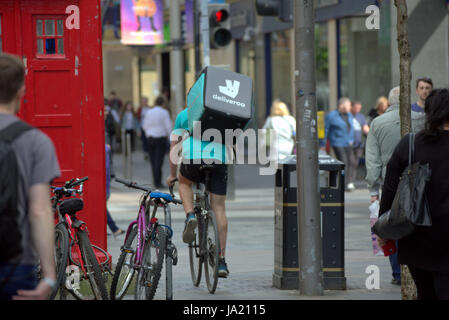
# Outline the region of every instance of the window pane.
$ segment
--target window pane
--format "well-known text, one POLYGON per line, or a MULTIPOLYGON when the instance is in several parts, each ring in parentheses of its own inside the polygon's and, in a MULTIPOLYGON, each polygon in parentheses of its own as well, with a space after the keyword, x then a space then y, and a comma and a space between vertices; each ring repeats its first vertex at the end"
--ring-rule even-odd
POLYGON ((58 54, 64 54, 64 40, 62 39, 58 39, 58 54))
POLYGON ((37 36, 42 36, 43 34, 43 21, 41 20, 37 20, 36 23, 37 36))
POLYGON ((40 54, 44 54, 44 50, 43 39, 38 39, 37 42, 37 53, 40 54))
POLYGON ((46 39, 46 54, 55 54, 56 52, 56 43, 55 39, 46 39))
POLYGON ((45 35, 55 35, 55 21, 53 20, 45 20, 45 35))
POLYGON ((58 36, 62 36, 63 34, 64 25, 63 20, 57 20, 57 34, 58 36))

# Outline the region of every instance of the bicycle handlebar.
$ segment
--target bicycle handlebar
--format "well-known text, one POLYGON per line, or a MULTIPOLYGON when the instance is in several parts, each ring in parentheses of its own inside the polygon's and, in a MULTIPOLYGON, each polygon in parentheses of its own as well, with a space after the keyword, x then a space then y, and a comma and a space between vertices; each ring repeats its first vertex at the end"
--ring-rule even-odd
POLYGON ((138 185, 134 182, 129 181, 118 178, 115 178, 115 182, 116 181, 122 184, 123 184, 128 187, 131 188, 147 192, 151 192, 152 190, 148 188, 143 187, 138 185))
POLYGON ((80 179, 78 179, 70 184, 70 188, 71 186, 72 188, 79 185, 88 180, 88 176, 87 176, 85 177, 84 177, 80 179))

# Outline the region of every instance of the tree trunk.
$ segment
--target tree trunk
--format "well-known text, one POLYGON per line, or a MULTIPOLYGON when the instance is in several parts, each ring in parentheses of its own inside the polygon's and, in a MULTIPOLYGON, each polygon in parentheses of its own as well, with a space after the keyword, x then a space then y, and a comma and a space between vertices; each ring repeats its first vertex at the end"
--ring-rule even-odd
MULTIPOLYGON (((395 4, 397 8, 397 19, 398 49, 400 57, 400 122, 401 136, 405 135, 411 131, 411 106, 410 91, 411 93, 410 82, 412 77, 411 70, 411 57, 408 39, 408 17, 406 0, 395 0, 395 4)), ((403 300, 416 300, 417 296, 415 284, 407 266, 405 265, 401 265, 401 295, 403 300)))

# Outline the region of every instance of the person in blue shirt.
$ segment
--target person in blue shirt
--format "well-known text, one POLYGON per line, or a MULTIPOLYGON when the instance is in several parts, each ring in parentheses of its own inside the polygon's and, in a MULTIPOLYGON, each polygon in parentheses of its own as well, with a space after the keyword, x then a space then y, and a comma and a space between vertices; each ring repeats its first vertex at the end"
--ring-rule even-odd
MULTIPOLYGON (((346 171, 350 169, 350 164, 349 160, 351 156, 351 152, 354 141, 354 136, 353 117, 350 111, 351 109, 351 101, 346 97, 339 99, 337 109, 328 113, 325 118, 325 138, 320 143, 321 149, 324 150, 328 139, 337 159, 345 164, 346 171)), ((345 175, 350 177, 350 174, 345 175)))
POLYGON ((433 89, 433 84, 432 79, 428 78, 418 78, 416 84, 416 93, 418 97, 418 101, 416 103, 412 104, 411 109, 412 111, 424 113, 425 100, 433 89))
POLYGON ((362 105, 359 101, 352 102, 351 113, 353 115, 354 141, 351 152, 350 163, 350 169, 347 176, 348 180, 346 181, 348 190, 354 190, 355 188, 354 183, 356 179, 359 162, 364 150, 364 144, 362 138, 367 135, 369 131, 369 127, 366 120, 365 116, 361 113, 362 105))
POLYGON ((172 186, 176 178, 177 164, 173 162, 177 155, 176 153, 179 149, 178 143, 182 143, 182 156, 183 160, 180 166, 179 177, 179 191, 186 216, 185 226, 183 234, 183 242, 190 243, 195 239, 195 235, 194 231, 197 225, 197 220, 194 213, 193 200, 193 193, 192 186, 194 182, 199 183, 204 183, 205 178, 203 173, 200 169, 202 165, 213 161, 213 168, 210 174, 210 183, 208 187, 210 194, 211 206, 216 216, 220 245, 221 249, 218 270, 219 277, 226 278, 229 273, 225 259, 225 253, 228 225, 225 208, 227 182, 226 146, 217 142, 202 141, 201 137, 197 138, 194 129, 193 136, 189 136, 188 113, 187 107, 177 115, 170 141, 170 175, 166 181, 168 186, 172 186))

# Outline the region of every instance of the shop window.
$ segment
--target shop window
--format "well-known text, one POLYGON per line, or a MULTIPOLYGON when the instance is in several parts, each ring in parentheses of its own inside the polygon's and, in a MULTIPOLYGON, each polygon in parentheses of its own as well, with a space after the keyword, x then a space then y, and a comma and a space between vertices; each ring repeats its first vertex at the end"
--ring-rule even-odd
POLYGON ((37 57, 65 58, 64 37, 64 20, 56 18, 44 18, 42 19, 36 19, 36 39, 37 43, 36 52, 37 57))

